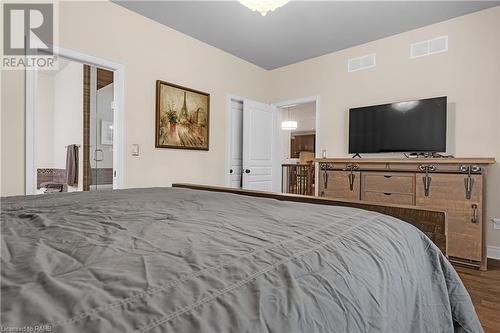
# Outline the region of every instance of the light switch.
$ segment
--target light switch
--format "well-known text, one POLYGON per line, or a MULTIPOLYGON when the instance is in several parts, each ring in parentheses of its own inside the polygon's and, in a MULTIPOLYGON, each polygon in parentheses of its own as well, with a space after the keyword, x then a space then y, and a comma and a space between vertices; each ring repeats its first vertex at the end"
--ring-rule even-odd
POLYGON ((132 156, 139 156, 139 145, 137 144, 132 144, 132 156))
POLYGON ((500 218, 495 218, 491 219, 493 220, 493 225, 494 229, 500 229, 500 218))

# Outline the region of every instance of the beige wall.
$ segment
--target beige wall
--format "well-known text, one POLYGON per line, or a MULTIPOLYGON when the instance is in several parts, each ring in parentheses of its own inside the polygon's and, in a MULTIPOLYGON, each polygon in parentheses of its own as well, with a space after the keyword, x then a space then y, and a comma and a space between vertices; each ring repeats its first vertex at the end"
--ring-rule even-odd
MULTIPOLYGON (((118 62, 125 66, 125 120, 126 134, 125 183, 127 187, 169 186, 174 181, 187 181, 205 183, 224 184, 226 141, 226 94, 230 93, 258 100, 267 100, 267 71, 224 52, 166 27, 115 4, 108 2, 60 2, 60 43, 62 47, 118 62), (155 103, 155 82, 157 78, 207 92, 211 94, 210 127, 210 152, 163 149, 154 149, 155 103), (130 151, 133 143, 140 144, 140 157, 132 157, 130 151)), ((2 149, 1 153, 2 179, 1 196, 24 194, 24 73, 17 71, 2 71, 2 149)))
MULTIPOLYGON (((494 156, 500 161, 499 111, 499 30, 500 7, 483 11, 366 44, 274 70, 271 75, 273 100, 278 101, 316 95, 320 97, 320 149, 326 149, 329 157, 347 157, 348 129, 348 108, 353 107, 419 98, 448 95, 452 124, 449 151, 457 156, 494 156), (409 45, 414 42, 442 36, 449 35, 449 52, 415 59, 409 59, 409 45), (377 67, 349 74, 346 69, 348 58, 370 54, 377 53, 377 67)), ((488 183, 487 218, 500 217, 500 173, 498 164, 492 168, 488 183)), ((489 222, 489 245, 500 246, 500 231, 493 230, 489 222)))
POLYGON ((1 151, 0 155, 1 163, 1 196, 10 195, 17 195, 24 194, 25 186, 24 168, 25 164, 25 102, 24 98, 25 86, 24 73, 20 71, 1 71, 1 151))

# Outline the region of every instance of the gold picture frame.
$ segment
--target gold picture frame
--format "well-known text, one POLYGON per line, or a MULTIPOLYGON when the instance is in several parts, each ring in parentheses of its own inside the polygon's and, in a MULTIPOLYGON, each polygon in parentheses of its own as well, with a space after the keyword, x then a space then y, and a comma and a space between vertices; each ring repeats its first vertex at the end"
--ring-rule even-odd
POLYGON ((157 79, 156 84, 156 113, 155 148, 165 148, 199 150, 209 150, 209 124, 210 102, 210 94, 163 81, 157 79))

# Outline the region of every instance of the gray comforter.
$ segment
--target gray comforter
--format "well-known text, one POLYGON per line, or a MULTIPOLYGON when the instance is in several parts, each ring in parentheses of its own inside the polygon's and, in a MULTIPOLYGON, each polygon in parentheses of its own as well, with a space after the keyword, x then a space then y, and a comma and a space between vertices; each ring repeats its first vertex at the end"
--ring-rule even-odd
POLYGON ((384 215, 357 209, 294 203, 236 195, 184 189, 155 188, 93 193, 78 193, 4 198, 1 205, 1 322, 3 327, 46 325, 54 332, 307 332, 483 332, 468 294, 453 268, 432 242, 413 226, 384 215))

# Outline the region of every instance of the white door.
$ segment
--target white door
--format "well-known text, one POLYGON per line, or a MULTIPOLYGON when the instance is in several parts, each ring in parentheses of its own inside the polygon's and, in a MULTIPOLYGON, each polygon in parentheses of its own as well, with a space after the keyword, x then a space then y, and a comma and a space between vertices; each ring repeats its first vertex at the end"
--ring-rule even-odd
POLYGON ((244 100, 243 103, 243 167, 243 188, 256 190, 273 191, 273 150, 275 137, 274 134, 275 125, 274 118, 275 112, 274 107, 270 105, 249 100, 244 100))
POLYGON ((243 140, 242 142, 243 134, 243 102, 231 99, 230 120, 231 118, 231 132, 230 137, 231 141, 230 148, 229 175, 229 186, 235 188, 242 188, 242 148, 243 140))

